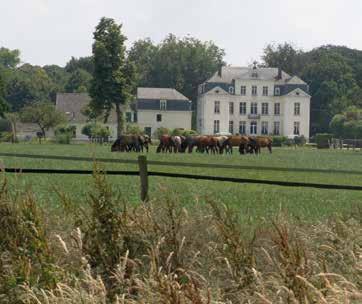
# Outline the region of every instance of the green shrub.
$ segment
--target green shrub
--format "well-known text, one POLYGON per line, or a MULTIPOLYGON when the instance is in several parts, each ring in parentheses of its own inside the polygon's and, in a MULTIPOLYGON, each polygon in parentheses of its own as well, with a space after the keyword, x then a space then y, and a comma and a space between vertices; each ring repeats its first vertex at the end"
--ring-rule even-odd
POLYGON ((163 127, 161 127, 157 129, 154 133, 154 137, 159 138, 163 135, 167 135, 171 134, 171 133, 170 129, 163 127))
POLYGON ((273 139, 273 146, 277 147, 281 147, 284 143, 285 144, 288 139, 287 137, 283 136, 275 136, 271 139, 273 139))
POLYGON ((185 130, 181 128, 176 128, 172 130, 171 135, 174 136, 182 136, 185 130))
POLYGON ((10 120, 4 119, 0 119, 0 132, 10 132, 12 130, 11 125, 9 121, 10 120))
POLYGON ((55 142, 59 144, 70 144, 71 140, 72 137, 70 133, 59 133, 55 135, 55 142))
POLYGON ((329 148, 329 144, 333 136, 332 134, 324 133, 319 133, 315 135, 315 139, 317 146, 318 150, 319 149, 329 148))
POLYGON ((89 123, 85 125, 84 125, 81 131, 81 133, 89 138, 93 137, 92 136, 92 130, 95 124, 93 123, 89 123))
POLYGON ((141 129, 137 124, 127 124, 126 128, 126 132, 127 134, 138 135, 142 135, 144 133, 141 129))
POLYGON ((306 143, 307 142, 305 137, 302 135, 300 136, 296 136, 294 137, 294 141, 295 145, 302 146, 304 146, 306 143))
POLYGON ((187 137, 188 136, 198 135, 198 132, 194 130, 184 130, 182 134, 182 135, 187 137))

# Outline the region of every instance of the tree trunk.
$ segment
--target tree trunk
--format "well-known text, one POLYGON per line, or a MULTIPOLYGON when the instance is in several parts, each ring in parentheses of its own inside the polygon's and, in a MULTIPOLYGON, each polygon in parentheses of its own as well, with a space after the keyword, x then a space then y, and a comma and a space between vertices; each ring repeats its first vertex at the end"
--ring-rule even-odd
POLYGON ((116 103, 115 108, 116 106, 117 126, 117 138, 118 138, 122 135, 123 131, 123 113, 122 111, 119 103, 116 103))

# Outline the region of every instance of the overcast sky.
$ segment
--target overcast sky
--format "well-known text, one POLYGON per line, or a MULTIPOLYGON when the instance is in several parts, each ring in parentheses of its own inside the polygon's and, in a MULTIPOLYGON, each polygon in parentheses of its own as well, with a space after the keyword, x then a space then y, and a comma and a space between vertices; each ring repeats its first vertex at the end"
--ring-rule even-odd
POLYGON ((233 65, 245 65, 259 59, 264 47, 270 42, 292 42, 297 46, 306 50, 325 44, 335 44, 362 49, 362 0, 217 0, 63 0, 0 0, 0 45, 12 49, 20 49, 22 61, 39 65, 54 64, 63 65, 73 56, 77 57, 91 55, 92 33, 101 16, 110 17, 123 24, 123 29, 128 39, 128 46, 137 39, 149 37, 155 42, 160 42, 169 32, 183 37, 189 35, 204 40, 211 40, 226 50, 226 62, 233 65))

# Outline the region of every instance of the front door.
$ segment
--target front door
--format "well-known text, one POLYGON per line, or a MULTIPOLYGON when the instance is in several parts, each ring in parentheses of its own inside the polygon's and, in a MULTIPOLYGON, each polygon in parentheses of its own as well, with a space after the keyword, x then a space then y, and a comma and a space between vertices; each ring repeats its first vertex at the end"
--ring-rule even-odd
POLYGON ((151 137, 152 133, 152 128, 150 127, 145 127, 144 129, 144 133, 149 136, 151 137))

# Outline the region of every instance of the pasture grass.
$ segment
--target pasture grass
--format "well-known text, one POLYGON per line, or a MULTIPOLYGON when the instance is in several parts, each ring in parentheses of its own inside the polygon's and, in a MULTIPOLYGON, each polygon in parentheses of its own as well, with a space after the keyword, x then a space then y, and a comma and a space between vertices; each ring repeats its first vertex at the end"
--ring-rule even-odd
MULTIPOLYGON (((297 219, 314 221, 336 214, 348 215, 362 208, 362 192, 354 191, 330 190, 246 184, 154 177, 149 178, 151 200, 160 197, 160 188, 178 197, 184 205, 194 204, 195 200, 202 203, 208 199, 234 207, 240 211, 241 216, 252 223, 275 215, 282 211, 297 219)), ((261 156, 249 155, 240 155, 235 151, 233 155, 179 154, 156 154, 153 146, 147 156, 148 160, 170 161, 191 163, 266 166, 289 168, 305 168, 333 170, 347 170, 362 171, 362 152, 350 151, 283 148, 275 148, 272 155, 263 150, 261 156)), ((13 192, 21 191, 27 187, 32 189, 39 200, 45 204, 48 210, 54 211, 59 208, 59 197, 57 191, 65 192, 81 204, 87 195, 92 181, 92 176, 66 175, 45 175, 27 174, 19 175, 7 174, 13 192)), ((330 184, 362 185, 362 175, 352 174, 261 171, 248 170, 187 167, 172 167, 149 165, 149 171, 171 172, 274 180, 321 183, 330 184)), ((42 144, 1 144, 0 152, 90 157, 137 160, 137 153, 111 153, 109 145, 82 144, 74 145, 42 144)), ((85 162, 2 157, 3 164, 8 167, 31 168, 85 169, 94 169, 94 163, 85 162)), ((139 203, 139 177, 109 176, 108 181, 132 203, 139 203)), ((127 164, 96 164, 106 170, 137 170, 137 165, 127 164)))

